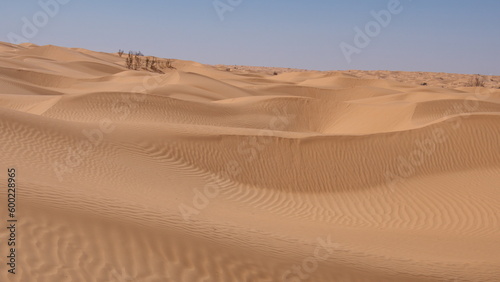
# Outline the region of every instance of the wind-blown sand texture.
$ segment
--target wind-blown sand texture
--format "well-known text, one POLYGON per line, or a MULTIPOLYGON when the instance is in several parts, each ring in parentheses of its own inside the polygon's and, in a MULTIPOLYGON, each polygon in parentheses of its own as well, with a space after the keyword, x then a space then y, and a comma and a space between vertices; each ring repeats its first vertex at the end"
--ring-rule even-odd
MULTIPOLYGON (((225 70, 231 66, 210 66, 188 61, 174 60, 174 69, 164 68, 161 73, 125 69, 125 56, 71 48, 0 43, 0 159, 3 184, 9 167, 16 167, 18 177, 18 246, 17 275, 8 275, 5 264, 7 232, 2 228, 0 241, 1 281, 324 281, 500 281, 500 102, 499 77, 488 77, 486 87, 465 87, 469 75, 358 71, 326 72, 255 68, 225 70)), ((6 190, 1 188, 1 220, 6 218, 6 190)))

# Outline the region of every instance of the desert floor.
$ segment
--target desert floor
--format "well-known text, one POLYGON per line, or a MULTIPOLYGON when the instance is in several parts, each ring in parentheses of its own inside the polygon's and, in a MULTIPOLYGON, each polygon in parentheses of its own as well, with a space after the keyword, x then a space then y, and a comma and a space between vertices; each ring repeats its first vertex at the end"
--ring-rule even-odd
POLYGON ((126 56, 74 48, 0 43, 0 190, 0 281, 44 282, 65 281, 268 281, 500 281, 500 76, 481 77, 485 87, 470 87, 471 75, 437 73, 374 71, 338 71, 326 72, 238 66, 213 66, 173 59, 171 69, 163 58, 156 67, 131 70, 125 68, 126 56), (8 168, 16 168, 17 237, 16 275, 8 274, 8 241, 7 184, 8 168))

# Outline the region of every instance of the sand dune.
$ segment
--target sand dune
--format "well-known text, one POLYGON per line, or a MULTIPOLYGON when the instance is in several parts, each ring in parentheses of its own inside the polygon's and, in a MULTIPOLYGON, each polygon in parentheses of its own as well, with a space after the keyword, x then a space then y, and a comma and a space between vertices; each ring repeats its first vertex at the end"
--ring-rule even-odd
MULTIPOLYGON (((14 166, 18 174, 18 239, 17 275, 0 271, 0 281, 407 281, 498 281, 500 274, 500 77, 489 77, 485 88, 466 87, 469 75, 370 71, 322 72, 272 68, 213 66, 174 59, 173 69, 165 68, 160 72, 126 70, 124 57, 76 48, 0 43, 0 133, 2 171, 14 166)), ((1 244, 0 255, 8 254, 6 244, 1 244)), ((3 227, 0 239, 4 243, 8 235, 3 227)), ((6 204, 6 189, 0 193, 6 204)))

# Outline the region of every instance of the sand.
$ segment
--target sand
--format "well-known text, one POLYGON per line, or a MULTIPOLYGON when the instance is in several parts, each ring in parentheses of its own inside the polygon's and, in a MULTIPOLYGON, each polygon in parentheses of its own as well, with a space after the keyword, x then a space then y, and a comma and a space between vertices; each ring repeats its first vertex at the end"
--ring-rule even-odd
MULTIPOLYGON (((269 281, 500 281, 500 77, 484 77, 486 87, 468 87, 471 75, 377 71, 340 71, 324 72, 274 68, 215 66, 173 59, 173 67, 157 71, 125 69, 125 56, 73 48, 0 43, 0 179, 5 186, 8 168, 16 168, 17 233, 16 275, 8 274, 7 228, 0 232, 0 281, 269 281)), ((7 220, 7 189, 0 190, 1 225, 7 220)))

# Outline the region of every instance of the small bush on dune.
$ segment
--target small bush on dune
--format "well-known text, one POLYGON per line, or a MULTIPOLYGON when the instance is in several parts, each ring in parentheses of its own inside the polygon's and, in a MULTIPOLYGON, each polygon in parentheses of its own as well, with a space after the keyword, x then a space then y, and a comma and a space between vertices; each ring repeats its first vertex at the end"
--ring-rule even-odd
POLYGON ((173 67, 172 62, 173 64, 173 60, 169 59, 167 59, 166 62, 166 67, 171 69, 175 69, 175 67, 173 67))
POLYGON ((155 71, 159 70, 158 69, 158 59, 155 57, 153 57, 150 64, 150 68, 155 71))
POLYGON ((125 63, 127 68, 130 69, 134 68, 133 67, 133 57, 132 52, 129 52, 128 57, 127 55, 126 61, 125 63))
POLYGON ((474 76, 470 78, 469 82, 467 84, 468 87, 485 87, 485 85, 484 78, 482 76, 478 75, 474 75, 474 76))
POLYGON ((141 57, 137 55, 138 54, 131 51, 130 51, 125 61, 125 64, 126 68, 136 70, 140 70, 142 67, 142 61, 141 57))
POLYGON ((136 54, 134 57, 134 70, 140 70, 142 67, 142 60, 140 56, 136 54))

